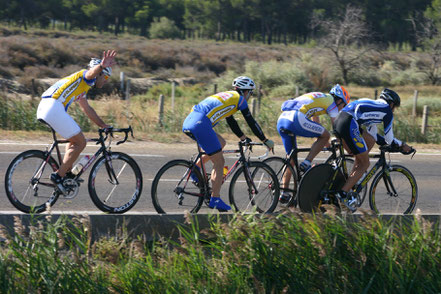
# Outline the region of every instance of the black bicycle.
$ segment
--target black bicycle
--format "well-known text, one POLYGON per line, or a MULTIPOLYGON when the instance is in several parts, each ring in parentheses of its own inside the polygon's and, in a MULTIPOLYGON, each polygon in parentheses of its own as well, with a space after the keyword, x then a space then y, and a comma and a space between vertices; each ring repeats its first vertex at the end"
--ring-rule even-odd
MULTIPOLYGON (((369 191, 369 201, 370 207, 376 214, 395 213, 410 214, 415 207, 418 196, 418 189, 416 180, 412 173, 404 166, 390 163, 390 158, 386 160, 386 153, 395 153, 400 152, 406 155, 411 154, 415 154, 416 150, 412 148, 410 152, 404 153, 400 147, 394 146, 386 145, 380 147, 380 153, 370 156, 379 160, 376 163, 360 180, 353 190, 348 193, 356 198, 346 206, 353 212, 363 204, 364 197, 359 193, 367 187, 368 182, 373 178, 369 191)), ((343 148, 340 143, 338 147, 340 153, 334 166, 328 163, 316 165, 305 173, 300 183, 298 194, 299 206, 301 210, 305 212, 320 211, 323 205, 333 205, 340 206, 340 201, 335 195, 343 186, 347 178, 343 171, 344 169, 345 156, 343 148)))
MULTIPOLYGON (((99 138, 90 140, 101 146, 83 167, 78 174, 65 179, 63 183, 68 193, 63 198, 72 200, 78 193, 80 185, 84 180, 80 178, 88 168, 95 162, 91 169, 88 182, 88 191, 93 202, 100 210, 110 213, 123 213, 131 209, 141 197, 143 182, 141 170, 135 160, 125 153, 117 152, 112 152, 110 147, 112 139, 114 133, 121 132, 125 134, 125 138, 115 144, 119 145, 126 141, 129 133, 133 136, 133 132, 130 126, 129 128, 119 129, 114 128, 98 130, 99 138)), ((53 142, 46 151, 36 150, 28 150, 15 157, 6 171, 5 182, 6 194, 11 203, 19 210, 26 213, 40 213, 53 206, 61 194, 50 179, 50 174, 58 169, 62 161, 59 144, 66 144, 68 140, 58 140, 55 132, 51 127, 53 142), (51 155, 55 149, 57 157, 51 155)))
MULTIPOLYGON (((294 147, 288 155, 284 158, 275 156, 267 158, 263 162, 269 165, 275 172, 279 181, 280 189, 281 193, 284 192, 290 196, 283 201, 279 201, 279 204, 283 207, 297 207, 297 195, 298 187, 303 175, 299 167, 298 153, 308 153, 312 148, 298 148, 296 143, 295 136, 291 131, 285 129, 281 129, 281 132, 283 132, 290 136, 294 147)), ((332 139, 330 148, 324 148, 323 151, 331 153, 325 162, 336 166, 337 153, 339 141, 334 139, 332 139)), ((354 165, 354 160, 347 154, 344 159, 345 165, 343 170, 346 178, 354 165)), ((367 188, 364 188, 360 193, 363 198, 366 196, 367 188)))
MULTIPOLYGON (((168 162, 158 171, 153 181, 151 189, 152 202, 157 212, 162 214, 167 213, 182 213, 186 211, 193 213, 197 213, 204 202, 208 206, 211 197, 210 176, 207 172, 204 163, 199 169, 196 164, 204 153, 198 144, 198 154, 190 160, 179 159, 168 162), (191 173, 197 178, 197 181, 192 180, 191 173)), ((253 146, 264 144, 251 142, 239 142, 237 150, 223 150, 224 154, 238 153, 239 157, 223 177, 223 183, 232 175, 229 188, 229 201, 235 211, 248 212, 255 211, 261 213, 269 213, 273 211, 277 205, 280 192, 277 178, 273 170, 265 163, 258 161, 251 161, 249 155, 253 146)))

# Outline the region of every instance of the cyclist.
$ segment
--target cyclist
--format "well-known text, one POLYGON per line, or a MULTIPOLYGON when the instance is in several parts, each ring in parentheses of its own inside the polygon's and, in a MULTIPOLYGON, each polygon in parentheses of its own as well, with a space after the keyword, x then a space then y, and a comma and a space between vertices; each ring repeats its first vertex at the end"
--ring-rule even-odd
POLYGON ((111 128, 98 115, 88 102, 85 96, 93 85, 100 89, 106 83, 112 72, 112 67, 115 63, 116 50, 103 51, 103 59, 92 58, 89 63, 88 69, 84 69, 74 73, 58 81, 44 92, 40 103, 37 110, 37 118, 44 121, 69 142, 66 146, 66 152, 62 163, 58 170, 51 174, 51 180, 62 194, 66 194, 66 190, 63 184, 65 176, 72 177, 71 170, 74 163, 86 145, 86 140, 79 126, 67 112, 68 107, 76 100, 82 109, 91 120, 101 128, 111 128))
MULTIPOLYGON (((277 129, 282 139, 285 149, 287 155, 289 155, 293 148, 296 148, 297 142, 297 136, 316 138, 318 139, 312 144, 311 149, 303 162, 298 166, 302 172, 306 172, 311 166, 312 161, 328 142, 330 138, 330 133, 321 125, 319 116, 326 114, 330 117, 333 122, 342 108, 349 103, 350 97, 346 89, 337 83, 328 94, 320 92, 315 92, 307 93, 295 98, 285 101, 282 105, 281 110, 283 111, 278 120, 277 125, 277 129)), ((279 200, 282 203, 286 203, 291 197, 288 192, 283 191, 279 200)), ((292 174, 288 172, 284 174, 282 186, 288 186, 292 174)))
MULTIPOLYGON (((262 130, 253 117, 248 107, 247 101, 252 95, 255 88, 255 84, 251 78, 244 76, 235 78, 232 84, 234 90, 230 91, 222 92, 209 96, 193 107, 192 112, 188 115, 183 124, 183 132, 196 140, 201 147, 207 154, 202 157, 203 164, 210 159, 213 163, 213 168, 211 176, 212 188, 212 196, 209 203, 210 208, 215 208, 221 211, 227 211, 232 208, 221 200, 220 193, 223 177, 223 169, 225 161, 222 150, 226 144, 226 140, 212 129, 221 119, 225 118, 229 126, 235 135, 242 141, 252 141, 244 135, 235 119, 233 118, 233 114, 240 110, 250 128, 253 132, 269 149, 273 150, 274 146, 274 142, 266 138, 262 130)), ((192 178, 197 184, 197 179, 193 173, 192 178)), ((197 166, 201 166, 200 161, 197 166)))
POLYGON ((385 88, 381 93, 378 100, 364 98, 350 103, 343 109, 334 122, 334 128, 341 138, 346 150, 355 156, 355 160, 353 168, 346 182, 340 191, 335 195, 350 209, 355 211, 357 198, 353 193, 349 192, 363 175, 370 165, 369 158, 369 153, 376 141, 379 145, 392 144, 399 146, 403 153, 407 153, 411 152, 412 148, 394 137, 392 128, 393 124, 393 113, 396 108, 400 106, 400 97, 395 91, 385 88), (384 137, 377 133, 377 125, 382 123, 384 127, 384 137), (366 133, 361 127, 366 126, 366 133))

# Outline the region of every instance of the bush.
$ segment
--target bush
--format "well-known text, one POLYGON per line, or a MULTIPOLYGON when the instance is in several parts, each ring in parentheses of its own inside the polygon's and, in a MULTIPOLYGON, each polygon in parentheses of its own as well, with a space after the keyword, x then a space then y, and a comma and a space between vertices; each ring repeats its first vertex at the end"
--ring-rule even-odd
POLYGON ((171 20, 166 17, 160 17, 159 19, 155 19, 151 25, 151 26, 149 30, 149 34, 151 38, 164 39, 175 39, 180 38, 180 32, 174 21, 171 20))

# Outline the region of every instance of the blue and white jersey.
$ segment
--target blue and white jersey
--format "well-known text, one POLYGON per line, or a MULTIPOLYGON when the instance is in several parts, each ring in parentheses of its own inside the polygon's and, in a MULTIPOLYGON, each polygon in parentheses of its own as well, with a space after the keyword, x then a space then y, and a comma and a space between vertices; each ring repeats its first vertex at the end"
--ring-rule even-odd
MULTIPOLYGON (((352 115, 359 125, 363 125, 367 127, 367 131, 376 138, 377 129, 377 125, 382 123, 384 127, 384 138, 387 144, 390 144, 394 141, 394 137, 392 128, 394 119, 392 111, 390 107, 387 102, 381 99, 379 100, 375 100, 364 98, 352 102, 346 105, 341 111, 346 112, 352 115)), ((395 139, 396 142, 400 145, 401 141, 395 139)))

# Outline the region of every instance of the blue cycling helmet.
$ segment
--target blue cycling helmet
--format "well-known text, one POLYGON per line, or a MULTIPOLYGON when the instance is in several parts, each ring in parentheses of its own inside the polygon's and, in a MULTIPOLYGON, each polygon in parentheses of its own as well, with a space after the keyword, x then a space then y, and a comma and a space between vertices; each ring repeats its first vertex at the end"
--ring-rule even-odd
POLYGON ((349 103, 350 101, 350 96, 346 89, 338 84, 336 84, 330 91, 329 93, 335 98, 333 99, 338 99, 336 98, 342 99, 345 105, 349 103))

